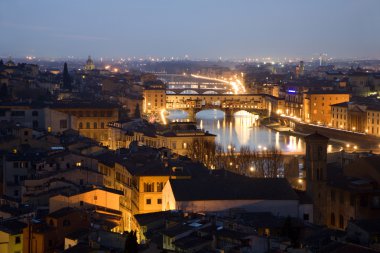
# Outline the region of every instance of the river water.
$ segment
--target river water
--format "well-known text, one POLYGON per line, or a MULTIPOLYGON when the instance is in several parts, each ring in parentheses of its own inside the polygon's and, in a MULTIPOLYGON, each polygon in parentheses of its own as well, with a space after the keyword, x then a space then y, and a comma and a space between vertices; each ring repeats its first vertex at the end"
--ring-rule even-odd
MULTIPOLYGON (((258 125, 258 116, 244 111, 238 112, 232 118, 225 118, 223 111, 213 110, 207 110, 197 113, 197 127, 216 135, 216 141, 223 146, 226 151, 229 148, 235 148, 238 153, 241 146, 248 146, 252 149, 259 150, 263 150, 273 148, 279 149, 283 152, 304 152, 305 148, 305 144, 302 138, 294 136, 282 134, 266 127, 258 125)), ((171 111, 168 117, 168 121, 182 121, 186 120, 187 114, 182 111, 171 111)), ((331 149, 330 144, 329 147, 331 149)))

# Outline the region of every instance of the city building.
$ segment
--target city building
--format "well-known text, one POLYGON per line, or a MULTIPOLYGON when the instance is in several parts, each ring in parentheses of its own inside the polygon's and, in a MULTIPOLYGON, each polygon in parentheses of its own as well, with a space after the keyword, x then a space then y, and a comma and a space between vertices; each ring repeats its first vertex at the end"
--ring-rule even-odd
POLYGON ((88 58, 86 62, 86 64, 84 68, 85 71, 91 71, 95 69, 95 66, 93 60, 92 61, 91 56, 88 56, 88 58))
POLYGON ((63 249, 64 247, 65 236, 76 231, 85 229, 89 227, 89 218, 87 214, 78 209, 67 207, 52 212, 42 219, 33 221, 30 221, 29 225, 23 229, 23 248, 22 252, 40 252, 53 253, 58 248, 63 249))
POLYGON ((380 206, 380 194, 376 187, 380 179, 380 174, 377 168, 380 161, 380 157, 375 155, 356 159, 347 165, 342 162, 327 162, 327 146, 328 138, 322 135, 316 133, 306 137, 306 156, 305 160, 306 176, 306 192, 312 198, 314 206, 314 223, 321 225, 325 225, 330 228, 344 230, 347 226, 349 221, 363 219, 378 219, 380 216, 378 209, 380 206))
POLYGON ((108 140, 107 123, 117 121, 119 118, 119 109, 117 105, 102 101, 82 101, 78 102, 74 101, 66 101, 64 102, 60 102, 50 105, 51 109, 58 111, 77 118, 76 125, 73 129, 78 130, 81 135, 91 138, 101 143, 106 143, 108 140))
POLYGON ((149 114, 159 114, 161 111, 166 109, 166 90, 165 85, 161 83, 156 83, 158 84, 152 84, 148 86, 145 86, 143 93, 144 100, 143 105, 143 112, 149 114))
POLYGON ((0 252, 5 253, 9 253, 22 252, 23 250, 23 245, 24 241, 23 234, 23 229, 28 225, 24 223, 16 220, 9 220, 7 221, 1 221, 0 224, 0 252))
MULTIPOLYGON (((298 196, 288 183, 286 179, 274 178, 250 178, 229 172, 224 173, 222 171, 220 176, 210 176, 202 178, 178 180, 171 180, 164 186, 163 195, 162 210, 181 210, 185 212, 218 213, 228 213, 230 210, 237 209, 245 210, 249 212, 270 212, 275 215, 297 217, 300 215, 299 209, 300 205, 298 196), (276 189, 275 191, 269 189, 276 189)), ((312 213, 302 213, 302 220, 304 216, 312 216, 312 213)))
POLYGON ((330 125, 332 116, 331 109, 331 105, 350 101, 350 96, 347 92, 333 91, 310 91, 303 94, 303 115, 302 119, 309 123, 314 123, 326 125, 330 125))
POLYGON ((127 148, 132 142, 136 141, 143 145, 155 148, 167 148, 172 150, 172 152, 184 156, 188 154, 190 146, 194 140, 201 140, 201 141, 214 143, 216 136, 208 132, 198 129, 195 122, 173 122, 166 125, 154 126, 140 120, 136 121, 128 122, 113 122, 109 124, 108 123, 109 139, 108 145, 110 149, 115 150, 121 148, 127 148))
POLYGON ((359 102, 353 101, 351 102, 347 102, 335 104, 331 105, 332 116, 331 121, 331 126, 335 128, 340 129, 356 132, 364 133, 376 136, 380 136, 380 105, 377 101, 373 101, 359 102))

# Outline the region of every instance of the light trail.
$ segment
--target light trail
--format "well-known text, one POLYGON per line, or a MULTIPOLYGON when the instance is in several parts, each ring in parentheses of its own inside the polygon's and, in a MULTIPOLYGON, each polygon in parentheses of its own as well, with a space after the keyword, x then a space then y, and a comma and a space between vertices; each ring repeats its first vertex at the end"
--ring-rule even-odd
POLYGON ((160 112, 161 119, 163 124, 166 125, 167 123, 165 116, 166 109, 162 109, 160 112))
POLYGON ((196 78, 200 78, 208 80, 216 81, 231 85, 232 89, 234 90, 234 94, 242 94, 246 92, 246 90, 242 82, 236 76, 234 80, 232 80, 232 79, 228 81, 228 80, 213 78, 199 75, 191 74, 192 77, 196 78))

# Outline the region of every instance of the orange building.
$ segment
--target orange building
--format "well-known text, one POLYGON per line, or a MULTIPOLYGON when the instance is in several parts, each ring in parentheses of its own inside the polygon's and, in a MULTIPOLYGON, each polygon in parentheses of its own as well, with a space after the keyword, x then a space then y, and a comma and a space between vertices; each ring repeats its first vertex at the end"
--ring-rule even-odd
POLYGON ((54 104, 50 106, 53 109, 67 114, 73 116, 77 117, 76 123, 75 130, 78 130, 80 134, 86 137, 92 138, 99 142, 104 142, 108 140, 108 131, 106 131, 107 125, 110 122, 117 121, 119 118, 119 113, 118 106, 116 105, 104 102, 93 102, 88 101, 84 102, 74 102, 62 102, 54 104))
POLYGON ((23 229, 23 252, 46 253, 54 252, 56 248, 63 248, 65 236, 71 233, 79 230, 89 228, 89 222, 85 213, 78 209, 68 207, 56 211, 50 214, 46 217, 45 222, 34 223, 23 229))
POLYGON ((344 91, 344 93, 337 91, 311 91, 303 94, 303 115, 302 119, 308 123, 314 123, 326 125, 330 124, 332 116, 331 109, 331 105, 350 101, 350 95, 344 91))
POLYGON ((146 87, 143 93, 144 98, 143 107, 143 112, 146 113, 158 113, 162 110, 166 108, 166 92, 165 85, 163 84, 157 84, 155 85, 151 85, 148 87, 146 87))

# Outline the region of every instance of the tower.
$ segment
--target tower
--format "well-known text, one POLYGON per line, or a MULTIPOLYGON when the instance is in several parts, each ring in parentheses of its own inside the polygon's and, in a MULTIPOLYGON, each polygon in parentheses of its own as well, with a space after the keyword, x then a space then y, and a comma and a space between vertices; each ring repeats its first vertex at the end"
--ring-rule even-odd
POLYGON ((300 61, 300 76, 303 76, 304 74, 304 61, 300 61))
POLYGON ((92 61, 91 56, 88 56, 88 59, 84 68, 86 71, 90 71, 95 69, 95 66, 93 60, 92 61))
POLYGON ((313 221, 317 224, 325 224, 326 220, 326 199, 325 195, 327 194, 326 190, 327 178, 327 146, 329 138, 320 134, 317 132, 314 133, 305 137, 306 147, 306 156, 305 160, 306 176, 306 192, 308 196, 312 198, 313 204, 313 221))

